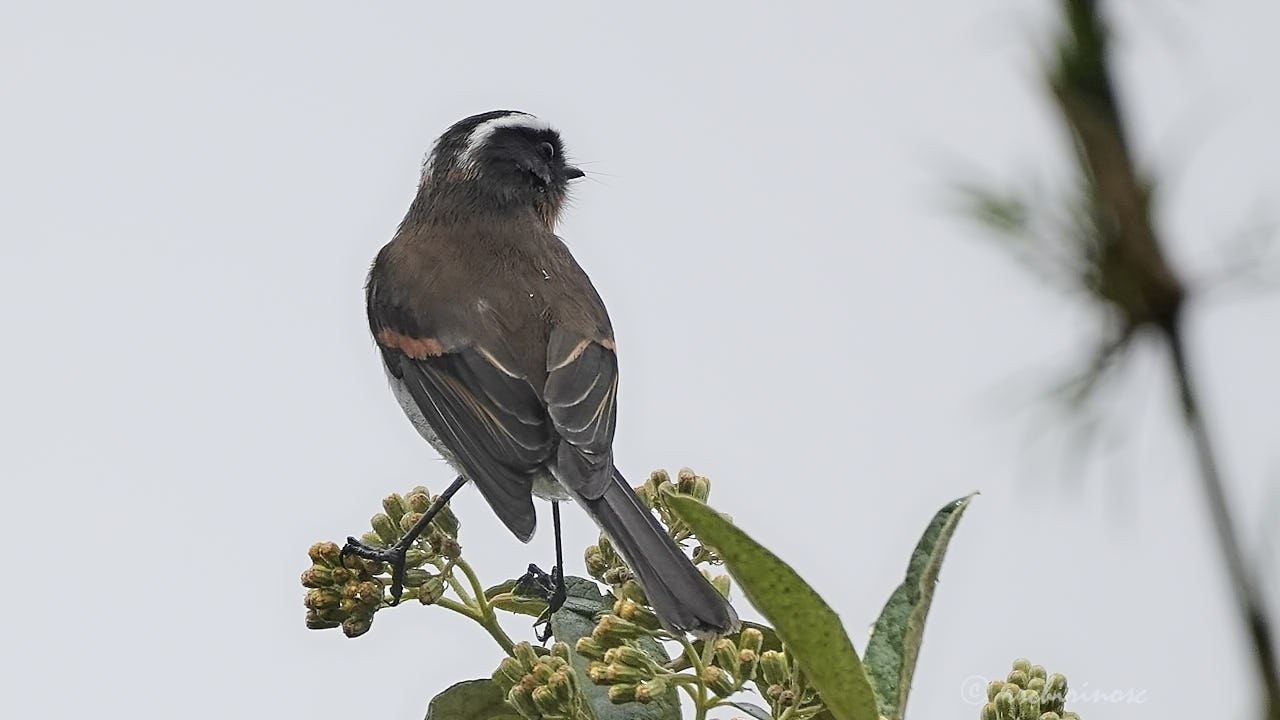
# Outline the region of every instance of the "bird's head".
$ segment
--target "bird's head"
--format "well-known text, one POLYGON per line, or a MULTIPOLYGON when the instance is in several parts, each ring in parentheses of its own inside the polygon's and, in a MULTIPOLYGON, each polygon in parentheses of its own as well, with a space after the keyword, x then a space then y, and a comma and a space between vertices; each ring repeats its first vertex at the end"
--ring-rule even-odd
POLYGON ((552 229, 566 199, 569 182, 583 176, 582 170, 567 163, 559 133, 543 120, 519 111, 501 110, 475 115, 455 123, 437 141, 424 165, 420 194, 455 196, 473 206, 478 204, 496 211, 534 209, 552 229))

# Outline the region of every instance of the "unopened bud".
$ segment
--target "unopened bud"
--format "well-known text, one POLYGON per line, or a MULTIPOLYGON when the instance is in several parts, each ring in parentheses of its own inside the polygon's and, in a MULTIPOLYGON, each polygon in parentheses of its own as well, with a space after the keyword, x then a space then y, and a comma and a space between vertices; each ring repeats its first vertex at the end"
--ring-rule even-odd
POLYGON ((431 504, 431 499, 429 494, 425 490, 420 492, 418 491, 411 492, 406 498, 406 504, 409 512, 421 514, 426 512, 429 508, 431 504))
POLYGON ((709 579, 712 585, 722 597, 728 598, 730 590, 730 578, 726 575, 719 575, 709 579))
POLYGON ((384 543, 390 544, 394 544, 399 538, 401 534, 398 530, 396 523, 392 521, 390 517, 384 513, 377 513, 371 519, 371 524, 374 530, 384 543))
POLYGON ((1031 677, 1027 684, 1027 689, 1035 692, 1040 695, 1046 686, 1046 681, 1042 678, 1031 677))
POLYGON ((456 537, 460 527, 460 522, 455 514, 446 503, 431 522, 448 536, 456 537))
MULTIPOLYGON (((379 534, 373 531, 364 533, 361 537, 361 541, 366 545, 371 547, 384 548, 391 544, 383 540, 379 534)), ((355 559, 358 561, 361 559, 357 558, 355 559)))
POLYGON ((651 510, 654 508, 655 498, 655 490, 647 481, 634 489, 635 493, 645 507, 651 510))
POLYGON ((588 669, 589 676, 595 684, 639 683, 652 678, 652 670, 639 668, 618 663, 614 663, 606 665, 601 664, 588 669))
POLYGON ((1040 716, 1039 720, 1062 720, 1059 714, 1055 712, 1045 712, 1040 716))
POLYGON ((1031 690, 1024 690, 1019 695, 1017 699, 1018 720, 1038 720, 1042 713, 1040 705, 1039 695, 1035 692, 1031 690))
POLYGON ((428 562, 431 558, 430 553, 416 547, 410 547, 406 553, 406 567, 419 567, 428 562))
POLYGON ((1067 693, 1068 686, 1066 677, 1058 672, 1049 677, 1042 695, 1042 709, 1055 712, 1062 713, 1067 693))
POLYGON ((1040 665, 1032 665, 1027 671, 1030 678, 1034 678, 1047 679, 1047 673, 1045 668, 1040 665))
POLYGON ((620 565, 611 566, 601 575, 601 579, 604 583, 615 586, 621 585, 632 578, 632 573, 627 567, 620 565))
POLYGON ((697 477, 694 481, 692 494, 695 498, 705 502, 710 494, 711 484, 709 479, 702 477, 697 477))
POLYGON ((754 679, 757 671, 759 656, 752 649, 744 649, 740 651, 738 658, 739 662, 739 669, 734 675, 743 681, 754 679))
POLYGON ((309 609, 318 611, 338 606, 342 599, 340 595, 332 589, 324 588, 317 588, 309 591, 304 598, 304 606, 309 609))
POLYGON ((606 646, 612 646, 620 644, 624 640, 637 637, 646 634, 643 629, 634 623, 622 619, 615 615, 610 614, 602 617, 592 632, 593 638, 606 646))
POLYGON ((730 638, 724 638, 715 642, 714 648, 716 661, 720 666, 737 677, 739 668, 739 653, 737 645, 730 638))
POLYGON ((694 487, 697 478, 695 473, 690 468, 682 468, 677 475, 676 488, 679 493, 684 494, 693 495, 694 487))
POLYGON ((560 701, 552 690, 545 686, 538 686, 531 692, 531 698, 535 706, 540 710, 543 715, 557 715, 560 708, 560 701))
POLYGON ((318 588, 330 586, 334 584, 332 569, 324 566, 312 566, 302 573, 301 579, 301 583, 304 587, 313 588, 318 588))
POLYGON ((371 617, 354 616, 346 619, 342 624, 343 633, 349 638, 354 638, 364 634, 371 628, 371 617))
POLYGON ((616 684, 609 688, 608 696, 611 703, 616 704, 622 704, 634 701, 636 697, 637 686, 633 684, 616 684))
POLYGON ((442 578, 438 575, 429 575, 421 584, 418 588, 418 598, 421 604, 426 605, 432 605, 441 599, 445 592, 445 584, 442 578))
POLYGON ((1026 688, 1029 678, 1025 672, 1021 670, 1012 670, 1008 676, 1007 681, 1021 688, 1026 688))
POLYGON ((770 701, 775 702, 780 698, 781 694, 784 690, 784 686, 777 684, 772 684, 766 689, 765 694, 770 701))
POLYGON ((341 619, 329 619, 320 615, 315 611, 309 611, 306 615, 306 627, 309 629, 318 630, 335 628, 341 625, 341 619))
POLYGON ((598 660, 602 660, 607 649, 598 641, 590 636, 584 636, 579 638, 575 646, 575 651, 580 655, 589 659, 598 660))
POLYGON ((1018 658, 1013 661, 1012 666, 1012 670, 1019 670, 1025 673, 1029 673, 1032 666, 1030 661, 1025 658, 1018 658))
POLYGON ((788 689, 783 689, 779 694, 777 702, 784 707, 789 707, 795 703, 795 691, 788 689))
POLYGON ((428 571, 417 568, 410 568, 405 571, 404 579, 403 583, 405 587, 414 588, 419 587, 433 577, 433 574, 428 571))
POLYGON ((461 555, 461 546, 457 540, 451 537, 445 536, 442 541, 440 548, 440 555, 449 560, 455 560, 461 555))
POLYGON ((1018 716, 1016 710, 1016 700, 1014 695, 1006 690, 1002 690, 995 698, 994 703, 1002 720, 1016 720, 1018 716))
POLYGON ((606 561, 611 566, 619 564, 622 560, 614 548, 612 543, 608 536, 601 534, 596 546, 606 561))
POLYGON ((519 661, 511 657, 505 657, 492 676, 492 680, 504 693, 508 691, 519 682, 525 673, 524 669, 519 661))
POLYGON ((781 685, 789 678, 790 672, 785 654, 777 651, 769 650, 762 654, 760 660, 760 672, 765 682, 770 685, 781 685))
POLYGON ((513 653, 516 660, 519 661, 526 672, 531 672, 538 662, 538 657, 530 643, 526 642, 517 643, 513 648, 513 653))
POLYGON ((667 692, 669 687, 664 679, 660 678, 656 678, 637 686, 634 697, 635 701, 643 704, 647 704, 663 697, 667 692))
POLYGON ((1061 720, 1080 720, 1079 714, 1072 712, 1065 712, 1061 714, 1061 720))
POLYGON ((551 675, 547 682, 546 687, 551 690, 558 701, 560 702, 562 707, 568 704, 572 700, 576 686, 573 680, 574 675, 572 669, 567 667, 563 667, 551 675))
POLYGON ((721 697, 725 697, 731 694, 735 691, 734 685, 727 674, 720 668, 713 665, 705 667, 701 674, 701 678, 704 684, 716 694, 721 697))
POLYGON ((1004 681, 999 680, 995 680, 988 683, 987 694, 987 698, 989 702, 994 702, 995 697, 1003 688, 1005 684, 1004 681))
POLYGON ((585 564, 588 574, 592 577, 598 579, 602 579, 603 574, 610 569, 610 566, 598 547, 593 545, 588 547, 585 552, 584 557, 585 564))
POLYGON ((541 717, 541 713, 538 708, 534 703, 531 696, 533 688, 527 687, 522 684, 517 684, 511 688, 506 697, 508 703, 515 707, 521 716, 528 718, 537 718, 541 717))
POLYGON ((331 567, 340 565, 341 550, 335 543, 329 542, 322 542, 311 545, 308 552, 309 556, 314 563, 331 567))
POLYGON ((396 524, 399 530, 399 534, 402 535, 409 532, 418 522, 423 517, 422 513, 414 512, 408 512, 401 516, 396 524))
POLYGON ((544 684, 548 682, 555 669, 546 663, 540 661, 535 665, 531 674, 537 680, 539 684, 544 684))
POLYGON ((627 579, 618 587, 617 593, 620 597, 633 600, 640 605, 645 606, 649 604, 648 598, 639 582, 630 576, 630 571, 627 571, 627 579))
POLYGON ((633 598, 626 597, 616 602, 613 609, 615 614, 624 619, 650 630, 656 630, 660 628, 661 624, 658 617, 653 611, 637 602, 633 598))
POLYGON ((643 652, 629 645, 622 645, 608 649, 605 653, 603 661, 607 664, 620 664, 643 670, 651 670, 651 661, 643 652))
POLYGON ((554 657, 559 658, 567 663, 571 661, 572 658, 569 646, 564 641, 556 641, 551 648, 551 656, 554 657))
POLYGON ((980 713, 980 720, 1000 720, 996 705, 993 702, 989 702, 983 706, 980 713))
POLYGON ((393 522, 398 522, 400 518, 405 514, 406 508, 403 497, 398 494, 393 494, 383 499, 382 506, 385 512, 393 522))

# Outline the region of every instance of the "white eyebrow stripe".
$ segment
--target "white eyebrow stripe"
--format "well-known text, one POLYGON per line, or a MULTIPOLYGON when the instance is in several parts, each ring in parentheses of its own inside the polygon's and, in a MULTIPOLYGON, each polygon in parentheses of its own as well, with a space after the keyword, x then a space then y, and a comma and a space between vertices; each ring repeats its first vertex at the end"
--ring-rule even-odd
POLYGON ((513 112, 513 113, 486 121, 477 126, 469 135, 466 147, 462 154, 463 163, 470 161, 481 146, 497 131, 504 128, 518 127, 538 131, 547 131, 555 129, 546 121, 525 113, 513 112))

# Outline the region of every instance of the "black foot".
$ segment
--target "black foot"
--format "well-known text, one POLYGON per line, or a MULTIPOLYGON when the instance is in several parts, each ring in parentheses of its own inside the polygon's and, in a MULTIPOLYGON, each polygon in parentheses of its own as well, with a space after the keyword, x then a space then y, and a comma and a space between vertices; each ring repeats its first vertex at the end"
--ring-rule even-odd
POLYGON ((534 623, 536 639, 544 643, 552 637, 551 616, 565 604, 567 597, 567 592, 560 566, 554 566, 550 574, 543 571, 535 564, 530 564, 526 573, 516 581, 515 591, 519 594, 529 596, 542 597, 547 601, 547 608, 534 623))
POLYGON ((389 548, 379 548, 368 545, 353 537, 349 537, 341 552, 341 556, 354 555, 364 559, 387 563, 390 567, 392 576, 391 595, 391 606, 397 605, 403 593, 406 566, 407 546, 401 547, 399 543, 389 548))

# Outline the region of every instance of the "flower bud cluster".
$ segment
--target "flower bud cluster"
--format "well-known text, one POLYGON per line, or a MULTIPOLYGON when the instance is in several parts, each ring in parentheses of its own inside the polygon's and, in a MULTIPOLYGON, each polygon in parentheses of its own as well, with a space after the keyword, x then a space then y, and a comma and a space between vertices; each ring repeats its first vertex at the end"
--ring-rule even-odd
POLYGON ((515 645, 512 657, 505 658, 492 675, 492 679, 503 693, 506 700, 522 717, 531 720, 577 720, 589 717, 575 673, 570 663, 570 649, 564 642, 558 642, 553 645, 549 654, 540 656, 528 642, 515 645))
MULTIPOLYGON (((313 564, 302 574, 301 583, 309 590, 305 599, 307 628, 327 629, 341 626, 347 637, 356 637, 369 631, 374 613, 384 606, 384 590, 390 583, 387 564, 342 554, 338 545, 326 541, 312 546, 309 553, 313 564)), ((460 524, 456 515, 446 505, 433 519, 430 527, 407 552, 405 582, 408 597, 415 597, 424 604, 432 604, 444 596, 445 584, 442 575, 423 568, 430 564, 438 567, 459 557, 461 549, 456 537, 460 524)), ((366 545, 385 548, 395 544, 422 516, 434 500, 426 488, 418 486, 405 495, 393 494, 382 500, 383 511, 371 517, 371 530, 360 538, 366 545)))
MULTIPOLYGON (((435 500, 425 487, 417 486, 404 496, 393 494, 382 500, 384 512, 376 514, 371 518, 373 532, 365 533, 360 539, 367 544, 376 547, 388 547, 396 543, 419 521, 435 500)), ((410 560, 421 559, 418 564, 438 558, 453 560, 460 556, 461 550, 457 537, 461 522, 449 506, 445 505, 433 518, 429 527, 417 540, 414 549, 423 553, 410 560)), ((408 567, 416 567, 411 561, 408 567)))
POLYGON ((713 664, 706 666, 701 673, 701 679, 708 688, 719 697, 726 697, 740 690, 746 682, 756 680, 759 671, 762 654, 763 635, 758 629, 749 627, 738 633, 736 642, 731 636, 714 640, 713 664))
POLYGON ((373 615, 383 602, 383 581, 376 576, 382 569, 381 564, 349 556, 344 558, 339 547, 330 541, 312 545, 309 552, 313 565, 302 574, 301 581, 304 587, 310 588, 305 597, 307 627, 311 629, 325 629, 341 627, 348 637, 356 637, 365 633, 370 628, 373 615))
POLYGON ((1020 658, 1014 661, 1012 668, 1005 681, 992 681, 988 687, 988 703, 982 707, 980 716, 982 720, 1079 720, 1077 713, 1064 711, 1064 703, 1067 696, 1067 680, 1063 674, 1048 674, 1043 666, 1033 665, 1026 659, 1020 658))
POLYGON ((575 648, 578 654, 589 659, 587 674, 592 683, 609 687, 609 699, 616 704, 635 702, 646 704, 664 696, 672 686, 673 675, 639 646, 639 640, 652 637, 661 632, 659 619, 652 609, 631 598, 622 598, 615 603, 612 613, 602 616, 591 635, 580 638, 575 648))
POLYGON ((803 720, 814 717, 825 710, 817 694, 808 684, 803 673, 784 651, 769 650, 760 654, 758 671, 755 680, 756 686, 769 703, 774 717, 785 717, 803 720))

